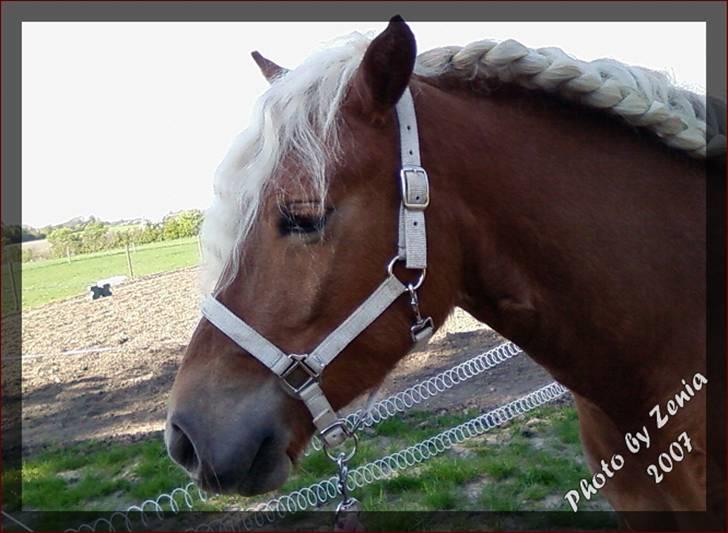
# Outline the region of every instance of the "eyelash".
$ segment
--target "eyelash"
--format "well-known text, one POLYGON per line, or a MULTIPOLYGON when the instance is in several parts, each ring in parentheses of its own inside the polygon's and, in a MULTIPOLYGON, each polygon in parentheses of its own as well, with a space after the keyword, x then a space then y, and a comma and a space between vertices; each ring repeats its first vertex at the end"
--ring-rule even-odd
POLYGON ((283 209, 281 217, 279 221, 279 230, 282 235, 308 235, 319 232, 323 229, 332 210, 328 207, 322 215, 299 214, 291 212, 289 209, 283 209))

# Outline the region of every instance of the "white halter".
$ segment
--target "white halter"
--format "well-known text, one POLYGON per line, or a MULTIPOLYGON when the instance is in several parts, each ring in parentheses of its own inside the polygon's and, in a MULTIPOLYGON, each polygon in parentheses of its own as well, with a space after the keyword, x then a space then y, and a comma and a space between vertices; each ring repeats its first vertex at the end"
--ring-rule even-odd
POLYGON ((387 266, 388 277, 351 315, 308 354, 286 354, 247 324, 210 294, 202 304, 202 315, 215 326, 279 377, 286 390, 304 403, 311 413, 322 442, 329 447, 337 446, 351 434, 343 419, 338 417, 321 389, 319 382, 323 370, 360 334, 400 296, 406 292, 410 293, 410 303, 415 314, 415 320, 410 332, 414 344, 426 341, 433 334, 433 323, 431 317, 423 318, 419 310, 417 291, 424 281, 427 264, 426 233, 424 211, 429 204, 429 186, 427 174, 420 164, 419 140, 414 105, 410 90, 406 89, 396 106, 400 132, 401 168, 400 174, 402 199, 399 217, 399 232, 398 253, 387 266), (406 268, 421 271, 417 283, 404 285, 392 272, 397 261, 405 261, 406 268))

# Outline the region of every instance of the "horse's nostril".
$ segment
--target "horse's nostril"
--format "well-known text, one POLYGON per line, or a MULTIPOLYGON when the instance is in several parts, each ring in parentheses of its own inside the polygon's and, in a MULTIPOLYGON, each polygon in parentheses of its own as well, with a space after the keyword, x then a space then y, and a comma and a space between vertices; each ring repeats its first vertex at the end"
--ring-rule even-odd
POLYGON ((168 440, 168 452, 171 458, 190 473, 194 472, 198 469, 199 463, 199 459, 194 446, 191 440, 180 426, 176 424, 171 424, 170 434, 168 440))

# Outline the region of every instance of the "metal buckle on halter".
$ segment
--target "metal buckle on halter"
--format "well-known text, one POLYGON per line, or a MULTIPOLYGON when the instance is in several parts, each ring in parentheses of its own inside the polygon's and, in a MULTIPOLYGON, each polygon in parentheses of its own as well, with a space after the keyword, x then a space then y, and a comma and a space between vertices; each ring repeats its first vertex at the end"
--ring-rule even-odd
POLYGON ((358 445, 358 436, 354 429, 349 429, 343 419, 338 419, 337 421, 320 431, 319 434, 325 453, 331 460, 335 461, 339 460, 348 461, 355 455, 358 445), (352 447, 348 452, 340 451, 334 455, 334 448, 338 448, 341 444, 347 441, 348 439, 352 440, 352 447))
POLYGON ((423 167, 412 165, 405 165, 400 169, 400 174, 402 190, 402 203, 406 209, 417 210, 423 210, 428 207, 430 200, 428 175, 423 167))
POLYGON ((318 380, 320 374, 305 362, 309 354, 291 354, 288 356, 291 361, 290 365, 280 374, 280 379, 294 394, 299 395, 302 390, 312 383, 318 380), (303 378, 298 385, 295 381, 289 381, 289 376, 295 379, 296 377, 303 378), (303 371, 304 375, 293 376, 291 375, 299 369, 303 371))
POLYGON ((353 436, 353 447, 348 454, 344 454, 345 460, 348 460, 355 454, 358 442, 358 437, 349 431, 342 419, 337 421, 319 432, 320 439, 324 445, 324 450, 326 454, 330 459, 335 460, 332 450, 338 447, 348 439, 353 436))

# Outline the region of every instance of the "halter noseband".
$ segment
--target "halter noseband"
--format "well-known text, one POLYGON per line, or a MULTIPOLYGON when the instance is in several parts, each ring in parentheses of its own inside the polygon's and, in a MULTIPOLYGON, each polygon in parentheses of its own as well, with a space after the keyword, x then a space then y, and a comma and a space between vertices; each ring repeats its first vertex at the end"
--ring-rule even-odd
POLYGON ((421 166, 418 134, 414 104, 408 87, 395 107, 399 124, 401 159, 400 177, 402 198, 399 216, 398 252, 387 267, 388 277, 353 313, 308 354, 288 354, 278 348, 232 312, 212 295, 208 295, 202 306, 203 316, 236 343, 279 377, 286 390, 295 397, 303 401, 310 412, 321 439, 326 446, 333 447, 344 441, 350 433, 343 419, 339 418, 319 385, 322 372, 343 350, 375 320, 403 293, 409 292, 411 305, 415 314, 415 321, 411 328, 411 338, 415 344, 426 341, 433 333, 433 323, 430 317, 423 318, 420 312, 417 291, 424 281, 427 265, 426 233, 424 211, 430 203, 428 176, 421 166), (417 282, 405 285, 393 274, 394 264, 404 260, 406 268, 420 271, 417 282))

